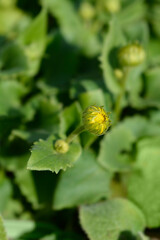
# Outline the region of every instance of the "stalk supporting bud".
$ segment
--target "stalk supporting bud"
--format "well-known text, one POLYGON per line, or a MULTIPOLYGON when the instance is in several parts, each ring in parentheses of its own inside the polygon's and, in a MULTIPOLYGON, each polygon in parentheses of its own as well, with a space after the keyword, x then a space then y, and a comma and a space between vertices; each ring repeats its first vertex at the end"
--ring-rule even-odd
POLYGON ((105 134, 106 130, 107 131, 111 124, 111 122, 109 118, 109 113, 105 111, 102 107, 91 106, 87 108, 86 107, 85 112, 84 110, 82 118, 84 129, 98 136, 105 134))
POLYGON ((56 141, 54 147, 57 152, 58 153, 63 154, 67 152, 68 152, 69 148, 69 144, 65 141, 60 139, 56 141))
POLYGON ((142 46, 138 43, 134 43, 123 47, 119 50, 118 56, 120 64, 124 67, 129 67, 136 66, 142 63, 145 59, 146 55, 145 51, 142 46))

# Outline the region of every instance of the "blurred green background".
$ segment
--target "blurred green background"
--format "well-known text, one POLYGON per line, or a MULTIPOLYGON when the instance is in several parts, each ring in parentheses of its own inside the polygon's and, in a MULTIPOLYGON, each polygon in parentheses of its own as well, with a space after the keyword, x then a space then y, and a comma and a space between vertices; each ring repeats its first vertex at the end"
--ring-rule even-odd
POLYGON ((49 240, 101 240, 160 239, 160 90, 160 0, 29 0, 0 0, 0 240, 20 240, 24 239, 49 240), (111 112, 110 117, 113 124, 104 136, 97 137, 88 132, 82 133, 75 141, 82 150, 77 153, 78 159, 71 167, 57 174, 50 171, 33 171, 27 170, 27 163, 30 156, 33 143, 43 139, 42 146, 37 153, 37 159, 41 159, 42 153, 47 157, 48 137, 53 136, 64 138, 80 125, 83 110, 90 105, 103 106, 106 111, 111 112), (118 59, 118 50, 130 43, 139 43, 145 51, 146 55, 145 61, 137 66, 130 68, 127 77, 124 92, 122 91, 123 69, 118 59), (116 105, 118 101, 120 111, 120 115, 116 122, 116 105), (122 92, 121 100, 118 99, 122 92))

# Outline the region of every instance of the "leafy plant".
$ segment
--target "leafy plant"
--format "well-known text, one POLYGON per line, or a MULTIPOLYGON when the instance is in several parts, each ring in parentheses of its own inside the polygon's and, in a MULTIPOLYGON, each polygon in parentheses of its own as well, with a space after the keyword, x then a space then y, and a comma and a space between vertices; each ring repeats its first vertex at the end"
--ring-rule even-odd
POLYGON ((93 0, 36 0, 32 1, 22 0, 0 0, 0 153, 0 240, 18 240, 22 239, 35 240, 147 240, 159 234, 160 220, 160 198, 159 194, 160 176, 159 164, 160 152, 159 148, 160 142, 160 71, 159 16, 160 4, 159 0, 93 0))

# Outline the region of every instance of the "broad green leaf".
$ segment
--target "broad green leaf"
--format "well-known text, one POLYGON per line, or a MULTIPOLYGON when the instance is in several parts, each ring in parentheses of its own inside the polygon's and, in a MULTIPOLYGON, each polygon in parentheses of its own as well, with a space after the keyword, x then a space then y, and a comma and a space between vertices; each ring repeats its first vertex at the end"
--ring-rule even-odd
POLYGON ((27 75, 32 76, 36 74, 39 69, 41 59, 44 53, 46 45, 46 41, 47 23, 47 14, 46 10, 42 9, 38 16, 34 19, 33 20, 30 24, 20 35, 18 39, 24 50, 25 54, 28 59, 27 63, 28 67, 27 75))
POLYGON ((124 126, 117 126, 117 127, 106 133, 106 134, 101 142, 100 146, 100 150, 98 158, 99 163, 104 167, 112 171, 123 171, 128 170, 131 166, 130 160, 127 155, 121 152, 126 152, 131 151, 133 142, 134 142, 135 138, 131 131, 124 126))
POLYGON ((21 84, 19 82, 6 80, 7 81, 1 81, 0 84, 0 107, 1 105, 0 111, 0 115, 6 115, 13 112, 14 114, 14 111, 19 110, 19 109, 21 106, 21 98, 26 94, 26 90, 24 86, 21 84))
POLYGON ((160 183, 160 170, 159 172, 160 164, 159 160, 160 156, 160 148, 159 150, 160 142, 160 137, 154 137, 156 138, 145 139, 139 142, 138 147, 138 152, 135 165, 135 170, 130 175, 127 181, 128 189, 128 196, 135 204, 139 206, 145 215, 147 222, 147 226, 151 228, 160 226, 160 194, 158 190, 160 183))
POLYGON ((82 22, 80 18, 76 12, 73 5, 72 5, 71 1, 67 0, 41 0, 42 4, 48 8, 49 10, 57 20, 60 26, 60 29, 63 35, 68 42, 75 45, 83 50, 84 53, 89 56, 93 56, 98 54, 100 50, 100 43, 96 35, 87 28, 82 22))
POLYGON ((151 136, 160 135, 160 128, 158 123, 155 123, 148 119, 143 116, 139 115, 135 115, 135 116, 125 118, 123 122, 119 125, 126 127, 126 128, 131 131, 135 138, 136 139, 147 136, 151 136))
POLYGON ((80 157, 72 168, 67 171, 62 173, 59 180, 54 196, 53 208, 56 209, 70 208, 71 207, 78 206, 81 204, 87 204, 95 202, 102 198, 108 197, 109 191, 109 185, 111 178, 112 174, 108 171, 104 170, 96 161, 96 157, 92 152, 84 150, 80 157))
POLYGON ((3 222, 1 215, 0 216, 0 239, 3 240, 7 240, 7 237, 6 232, 4 227, 3 222))
POLYGON ((31 152, 31 156, 28 162, 27 168, 30 170, 36 170, 40 171, 47 170, 58 173, 60 169, 66 170, 67 167, 71 167, 78 158, 80 156, 81 150, 80 146, 78 143, 74 143, 70 144, 68 152, 63 154, 58 154, 54 148, 54 144, 56 140, 55 136, 51 136, 46 140, 39 140, 39 142, 35 142, 31 152))
POLYGON ((114 74, 114 72, 113 67, 117 67, 117 48, 121 46, 125 41, 121 31, 120 32, 120 27, 118 23, 117 19, 113 19, 110 23, 109 28, 109 30, 105 37, 102 49, 101 57, 100 58, 101 66, 103 73, 105 83, 108 89, 114 94, 115 94, 119 93, 120 89, 120 85, 114 74), (118 38, 117 36, 118 34, 118 38))
POLYGON ((52 204, 53 194, 56 182, 56 175, 50 172, 42 172, 32 171, 32 172, 25 169, 19 169, 19 170, 15 172, 15 180, 22 194, 26 197, 27 201, 31 203, 34 209, 44 208, 48 207, 47 208, 51 207, 52 204), (47 189, 46 187, 47 184, 47 189))
POLYGON ((80 222, 82 227, 87 234, 90 240, 118 240, 121 233, 125 231, 129 231, 135 234, 144 229, 145 225, 145 219, 142 213, 138 207, 128 200, 119 198, 117 199, 110 200, 87 206, 80 206, 80 222))
POLYGON ((60 121, 60 113, 61 105, 54 96, 44 96, 44 94, 38 94, 33 97, 33 98, 29 99, 25 106, 22 109, 22 114, 24 115, 25 121, 27 121, 31 122, 30 126, 31 126, 26 133, 26 137, 31 141, 32 140, 38 140, 37 137, 42 138, 48 136, 53 133, 54 134, 55 134, 59 133, 60 121))

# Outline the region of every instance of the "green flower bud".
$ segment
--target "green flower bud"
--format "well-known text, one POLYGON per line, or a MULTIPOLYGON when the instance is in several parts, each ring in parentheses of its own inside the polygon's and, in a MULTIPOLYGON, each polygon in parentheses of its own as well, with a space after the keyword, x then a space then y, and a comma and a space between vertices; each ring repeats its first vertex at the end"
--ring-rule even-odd
POLYGON ((117 68, 117 69, 114 70, 114 73, 117 79, 121 80, 123 78, 124 74, 122 70, 117 68))
POLYGON ((87 21, 92 19, 95 15, 95 10, 93 6, 87 2, 83 2, 80 7, 80 8, 79 12, 81 17, 85 20, 87 20, 87 21))
POLYGON ((129 67, 136 66, 140 64, 144 61, 146 56, 145 51, 141 45, 137 43, 133 43, 121 48, 118 54, 119 61, 122 66, 125 67, 129 67))
POLYGON ((119 12, 121 6, 120 5, 120 0, 105 0, 105 2, 104 2, 106 10, 110 13, 114 13, 119 12))
POLYGON ((106 130, 107 131, 111 124, 111 122, 109 118, 109 113, 105 111, 102 107, 91 106, 87 108, 86 107, 85 112, 84 110, 82 118, 84 129, 98 136, 105 134, 106 130))
POLYGON ((63 154, 67 152, 68 152, 69 148, 69 144, 63 140, 60 139, 56 141, 54 147, 58 154, 59 153, 63 154))

